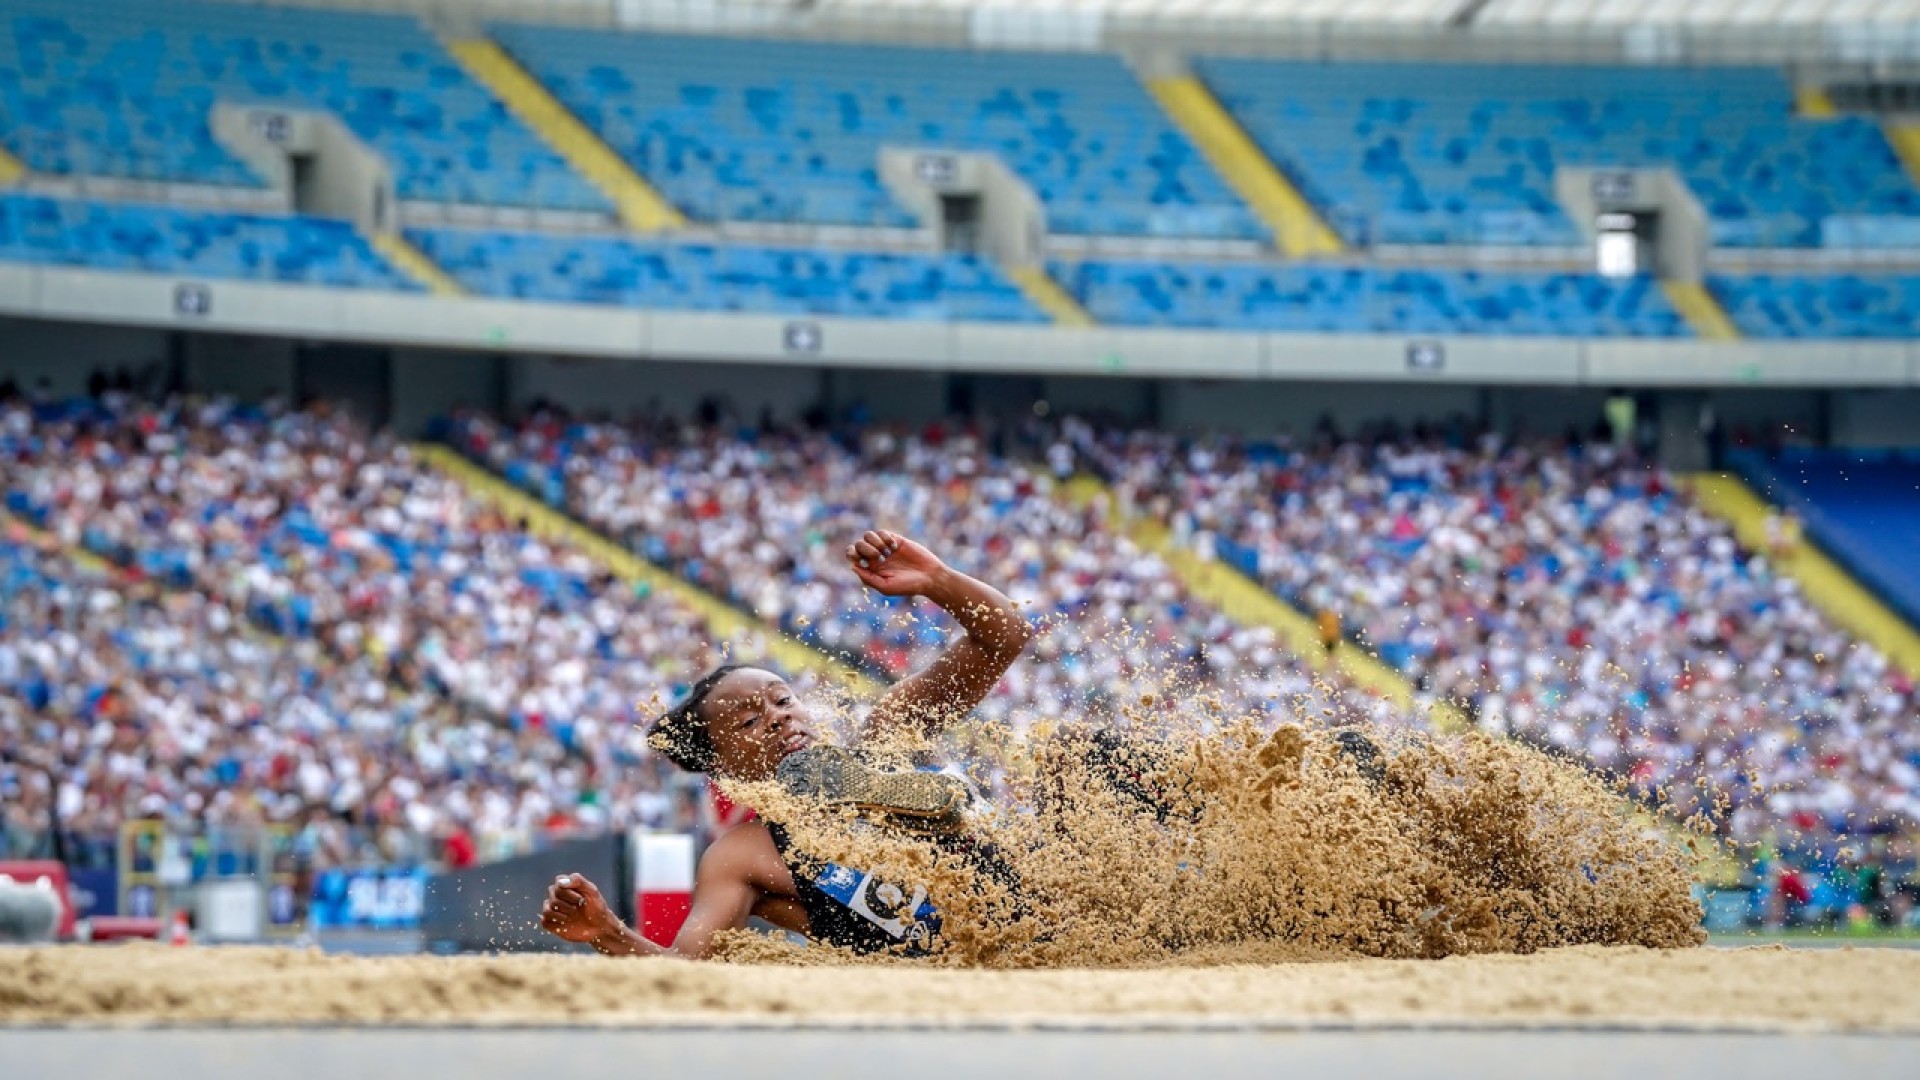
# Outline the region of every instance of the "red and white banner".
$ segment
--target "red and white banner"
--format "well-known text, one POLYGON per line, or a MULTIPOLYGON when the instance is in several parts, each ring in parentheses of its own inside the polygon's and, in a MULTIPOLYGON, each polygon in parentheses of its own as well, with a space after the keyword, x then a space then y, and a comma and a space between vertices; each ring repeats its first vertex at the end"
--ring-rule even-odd
POLYGON ((630 850, 633 863, 636 894, 634 906, 639 931, 647 939, 663 946, 671 945, 690 911, 695 869, 694 841, 692 835, 681 833, 649 833, 637 831, 630 836, 630 850))

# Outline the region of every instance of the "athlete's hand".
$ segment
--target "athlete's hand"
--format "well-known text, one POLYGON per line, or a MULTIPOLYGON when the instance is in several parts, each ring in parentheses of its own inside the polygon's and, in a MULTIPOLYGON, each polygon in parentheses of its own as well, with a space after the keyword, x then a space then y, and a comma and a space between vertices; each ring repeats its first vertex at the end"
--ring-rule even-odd
POLYGON ((545 930, 567 941, 590 943, 618 930, 621 925, 594 884, 577 873, 559 876, 551 886, 541 912, 540 923, 545 930))
POLYGON ((851 569, 865 585, 889 597, 925 596, 947 570, 946 566, 924 546, 897 533, 872 529, 845 550, 851 569))

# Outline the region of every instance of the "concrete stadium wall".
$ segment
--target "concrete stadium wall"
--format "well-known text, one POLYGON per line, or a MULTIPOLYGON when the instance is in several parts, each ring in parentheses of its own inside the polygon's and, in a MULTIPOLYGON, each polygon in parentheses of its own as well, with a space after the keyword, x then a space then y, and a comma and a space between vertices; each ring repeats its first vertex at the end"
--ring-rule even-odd
POLYGON ((1862 447, 1909 447, 1920 445, 1920 390, 1909 389, 1836 395, 1830 437, 1833 444, 1862 447))
POLYGON ((122 366, 135 373, 163 366, 168 361, 169 333, 139 327, 77 326, 20 318, 0 317, 0 378, 10 379, 25 391, 42 391, 59 397, 85 393, 87 379, 96 371, 111 372, 122 366))
POLYGON ((1813 442, 1920 446, 1920 345, 1902 342, 1737 343, 1442 338, 1418 342, 1444 353, 1440 368, 1409 369, 1407 339, 1385 336, 1274 335, 820 320, 526 304, 0 265, 0 371, 26 388, 77 394, 94 369, 146 371, 151 388, 179 386, 246 397, 345 396, 369 419, 417 435, 430 418, 467 405, 499 412, 544 400, 621 417, 650 406, 678 413, 719 400, 738 418, 797 417, 814 408, 915 422, 963 411, 1011 418, 1039 411, 1089 413, 1183 429, 1304 433, 1328 416, 1345 431, 1378 420, 1470 420, 1542 433, 1592 426, 1608 394, 1624 387, 1668 403, 1664 425, 1686 424, 1705 402, 1727 432, 1787 431, 1813 442), (195 304, 181 307, 182 290, 199 290, 195 304))
POLYGON ((1920 387, 1920 342, 1779 342, 1779 343, 1229 333, 1106 327, 1087 329, 660 311, 472 299, 26 266, 0 266, 0 314, 134 326, 515 354, 720 361, 807 368, 828 365, 1054 376, 1120 375, 1249 380, 1356 380, 1422 384, 1920 387))
POLYGON ((787 365, 725 365, 663 361, 621 362, 581 358, 515 357, 509 364, 507 404, 516 409, 542 399, 582 412, 605 413, 617 419, 635 411, 655 408, 671 413, 688 413, 710 399, 722 399, 737 416, 752 419, 767 411, 782 419, 793 419, 823 400, 821 370, 787 365))

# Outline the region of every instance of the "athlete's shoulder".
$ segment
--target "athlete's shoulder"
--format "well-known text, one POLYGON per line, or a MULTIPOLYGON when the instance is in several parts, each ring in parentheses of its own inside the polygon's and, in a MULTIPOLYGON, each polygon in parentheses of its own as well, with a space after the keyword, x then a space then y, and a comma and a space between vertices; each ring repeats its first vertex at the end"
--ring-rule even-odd
POLYGON ((700 861, 698 876, 705 881, 743 881, 765 891, 787 894, 792 892, 791 876, 767 828, 762 822, 755 820, 736 826, 720 836, 707 849, 700 861))
POLYGON ((706 857, 725 856, 731 853, 774 847, 774 842, 766 824, 756 818, 728 828, 713 840, 706 850, 706 857))

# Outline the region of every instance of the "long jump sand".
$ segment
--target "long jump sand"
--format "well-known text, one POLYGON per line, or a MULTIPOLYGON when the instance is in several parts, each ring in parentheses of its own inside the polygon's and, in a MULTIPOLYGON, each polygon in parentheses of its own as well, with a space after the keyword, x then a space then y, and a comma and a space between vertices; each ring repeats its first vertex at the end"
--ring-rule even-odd
POLYGON ((1437 960, 1360 960, 1145 970, 950 970, 910 966, 802 967, 549 956, 363 958, 275 948, 175 948, 141 945, 0 950, 0 1025, 367 1025, 685 1027, 978 1027, 1527 1028, 1920 1033, 1920 951, 1876 949, 1796 950, 1776 946, 1732 950, 1581 946, 1524 955, 1461 956, 1437 960))

